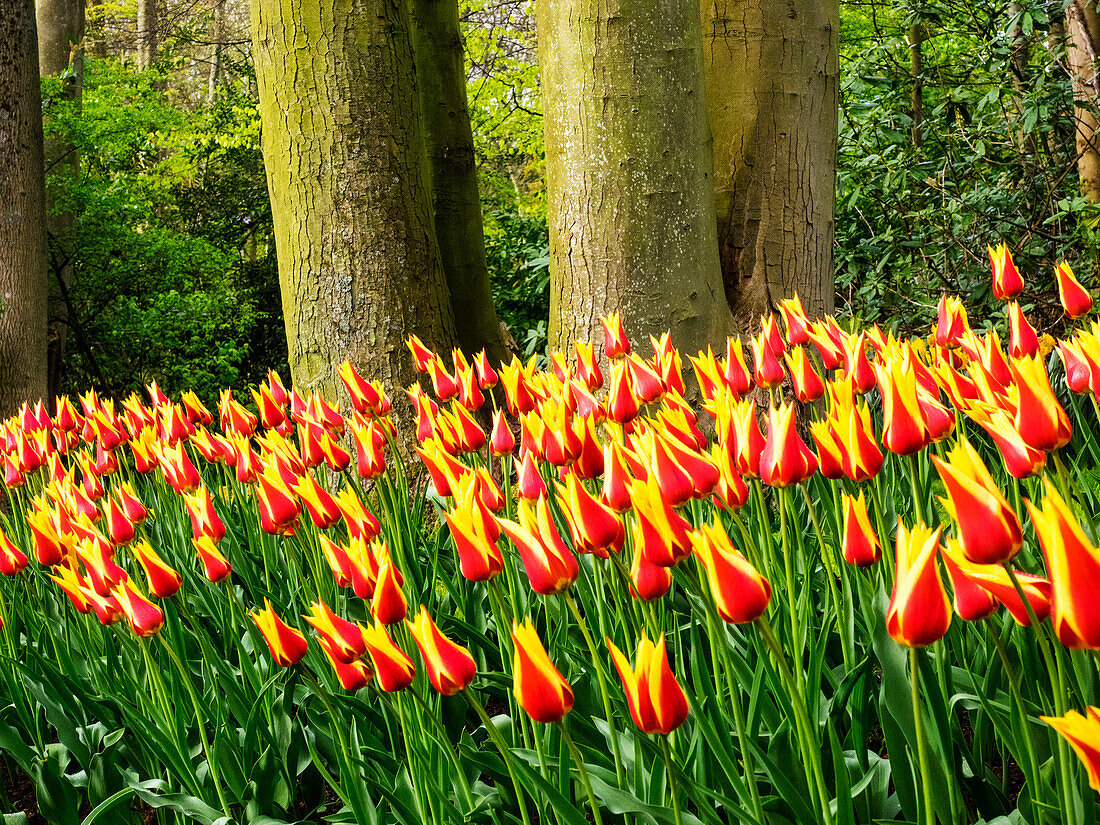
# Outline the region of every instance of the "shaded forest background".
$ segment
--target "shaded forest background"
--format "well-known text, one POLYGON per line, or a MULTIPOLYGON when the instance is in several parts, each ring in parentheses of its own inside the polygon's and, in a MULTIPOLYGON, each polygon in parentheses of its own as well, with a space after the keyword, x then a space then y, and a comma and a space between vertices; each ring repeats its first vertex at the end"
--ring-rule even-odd
MULTIPOLYGON (((50 258, 55 274, 72 267, 67 294, 55 296, 50 312, 68 328, 61 390, 72 394, 94 385, 119 398, 154 379, 171 395, 190 388, 209 401, 220 387, 258 382, 270 367, 289 373, 250 43, 247 3, 240 0, 174 0, 163 6, 148 42, 139 41, 136 3, 101 3, 88 7, 81 106, 66 98, 65 75, 42 80, 46 138, 80 154, 79 174, 73 176, 56 159, 46 171, 54 209, 78 215, 72 239, 51 235, 50 258)), ((839 150, 834 260, 838 311, 908 333, 929 323, 942 290, 966 295, 976 329, 986 323, 982 307, 992 308, 985 246, 1007 239, 1031 288, 1024 309, 1039 326, 1053 327, 1060 315, 1051 275, 1055 259, 1068 255, 1089 284, 1096 269, 1100 210, 1079 171, 1066 23, 1071 17, 1064 2, 845 2, 841 4, 839 150)), ((550 283, 543 133, 533 12, 530 0, 478 0, 460 3, 470 104, 492 291, 519 355, 545 357, 550 283)), ((1077 93, 1077 117, 1095 110, 1094 100, 1077 93)))

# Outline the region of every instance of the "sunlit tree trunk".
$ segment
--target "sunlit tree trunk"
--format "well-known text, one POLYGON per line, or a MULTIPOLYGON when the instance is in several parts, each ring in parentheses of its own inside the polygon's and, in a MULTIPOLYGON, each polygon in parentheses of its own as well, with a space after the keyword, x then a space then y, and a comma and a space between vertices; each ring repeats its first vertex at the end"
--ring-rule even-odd
POLYGON ((144 70, 150 67, 157 59, 159 42, 158 13, 157 0, 137 0, 137 48, 138 68, 144 70))
POLYGON ((0 14, 0 192, 0 388, 0 418, 14 414, 24 399, 34 401, 46 394, 46 286, 47 270, 42 122, 34 0, 10 0, 5 12, 0 14))
POLYGON ((224 41, 226 36, 226 17, 228 0, 215 0, 213 12, 212 39, 213 45, 208 80, 207 101, 213 103, 218 87, 222 81, 224 41))
MULTIPOLYGON (((45 142, 48 251, 50 268, 48 350, 48 392, 51 397, 59 393, 67 332, 68 310, 65 298, 71 283, 75 250, 75 216, 70 197, 79 174, 80 157, 69 142, 55 138, 45 142)), ((39 69, 43 77, 62 75, 62 96, 80 106, 83 87, 85 8, 84 0, 38 0, 36 11, 37 17, 39 69)))
POLYGON ((1074 112, 1076 131, 1077 163, 1081 193, 1092 202, 1100 202, 1100 118, 1097 114, 1097 108, 1100 104, 1100 75, 1097 70, 1098 48, 1100 44, 1100 21, 1095 4, 1086 0, 1072 0, 1065 10, 1067 42, 1067 55, 1074 92, 1074 112))
POLYGON ((271 200, 285 323, 294 383, 303 391, 320 390, 333 398, 339 383, 335 370, 346 356, 363 375, 385 381, 397 404, 403 400, 397 391, 417 380, 404 339, 414 332, 428 345, 446 353, 455 344, 454 325, 432 218, 405 1, 394 0, 252 0, 252 29, 262 128, 262 144, 271 200))
POLYGON ((689 354, 710 344, 721 345, 732 328, 718 261, 709 133, 707 127, 698 5, 696 0, 538 0, 537 21, 545 136, 551 270, 550 345, 565 349, 578 339, 595 338, 601 343, 599 315, 619 310, 633 339, 671 328, 674 341, 689 354))
POLYGON ((434 223, 452 306, 458 344, 471 355, 485 348, 496 362, 508 356, 492 297, 486 259, 472 130, 469 116, 463 46, 456 0, 412 0, 410 5, 412 38, 428 168, 430 173, 434 223))
POLYGON ((714 178, 719 249, 726 296, 740 330, 754 326, 756 317, 797 291, 811 315, 831 311, 834 303, 833 247, 837 139, 839 56, 838 49, 839 9, 837 0, 702 0, 704 57, 706 62, 708 116, 713 137, 714 178))

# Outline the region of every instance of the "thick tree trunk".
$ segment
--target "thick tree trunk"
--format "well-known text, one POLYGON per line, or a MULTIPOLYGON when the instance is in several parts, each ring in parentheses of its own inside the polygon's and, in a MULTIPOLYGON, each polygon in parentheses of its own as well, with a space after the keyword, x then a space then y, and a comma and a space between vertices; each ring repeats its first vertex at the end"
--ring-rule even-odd
POLYGON ((137 48, 138 68, 142 70, 148 69, 157 59, 159 40, 158 15, 157 0, 137 0, 137 48))
POLYGON ((719 246, 726 296, 739 328, 745 331, 780 300, 797 292, 811 315, 832 311, 834 301, 833 248, 838 110, 839 12, 838 0, 702 0, 704 56, 706 63, 708 115, 714 142, 714 172, 719 246))
MULTIPOLYGON (((75 216, 70 199, 74 184, 79 175, 80 159, 74 147, 65 140, 50 139, 45 144, 48 251, 50 265, 48 347, 48 396, 59 395, 67 331, 68 309, 63 297, 72 281, 73 259, 75 252, 75 216)), ((63 75, 62 95, 80 106, 83 86, 85 7, 84 0, 40 0, 37 4, 38 56, 41 76, 63 75)))
POLYGON ((539 55, 544 116, 551 270, 550 345, 564 349, 580 338, 602 341, 598 316, 618 310, 632 339, 672 329, 674 342, 691 355, 710 344, 721 345, 732 328, 730 312, 724 301, 718 260, 709 136, 707 128, 698 6, 689 0, 539 0, 537 8, 539 55))
POLYGON ((1100 45, 1100 21, 1095 4, 1086 0, 1074 0, 1066 7, 1067 55, 1074 92, 1077 162, 1081 193, 1093 203, 1100 202, 1100 121, 1097 115, 1097 108, 1100 104, 1100 74, 1097 69, 1098 49, 1100 45))
POLYGON ((262 128, 262 143, 271 201, 290 364, 296 386, 303 391, 320 390, 332 398, 340 386, 335 369, 346 356, 364 376, 383 380, 399 405, 403 398, 397 392, 417 380, 404 339, 415 333, 429 346, 446 353, 455 343, 454 325, 431 214, 405 0, 323 0, 315 4, 292 0, 252 0, 252 26, 262 128))
POLYGON ((43 140, 34 0, 11 0, 7 11, 0 15, 0 171, 0 283, 0 418, 14 414, 24 400, 35 401, 46 393, 46 281, 47 271, 43 161, 43 140))
POLYGON ((431 182, 434 223, 452 306, 458 343, 470 355, 484 348, 495 361, 505 360, 508 355, 493 302, 486 260, 473 137, 468 108, 463 44, 460 30, 457 0, 410 0, 411 28, 425 144, 431 182))

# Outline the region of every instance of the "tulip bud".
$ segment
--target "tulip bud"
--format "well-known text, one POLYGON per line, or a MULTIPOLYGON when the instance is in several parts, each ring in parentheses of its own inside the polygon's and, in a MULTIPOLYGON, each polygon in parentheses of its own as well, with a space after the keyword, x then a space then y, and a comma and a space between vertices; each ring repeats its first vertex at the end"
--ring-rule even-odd
POLYGON ((288 667, 299 662, 305 655, 308 644, 303 634, 286 624, 274 611, 269 599, 265 598, 265 610, 249 613, 266 641, 273 659, 280 667, 288 667))
POLYGON ((436 691, 445 696, 451 696, 467 688, 476 676, 476 664, 469 650, 451 640, 441 632, 429 615, 423 604, 414 620, 406 620, 406 624, 420 652, 428 673, 429 680, 436 691))
POLYGON ((856 499, 842 493, 844 505, 844 522, 843 555, 848 564, 861 567, 873 565, 882 557, 881 548, 877 537, 871 525, 866 502, 862 490, 856 499))
POLYGON ((1072 709, 1063 717, 1040 716, 1040 719, 1048 724, 1069 743, 1086 769, 1090 786, 1094 790, 1100 793, 1100 709, 1091 706, 1086 709, 1087 717, 1072 709))
POLYGON ((608 637, 606 641, 626 694, 628 706, 634 723, 643 733, 668 735, 685 721, 688 714, 688 703, 685 693, 677 681, 668 663, 663 633, 654 645, 643 632, 638 649, 635 667, 631 668, 630 663, 608 637))
POLYGON ((951 605, 944 590, 936 561, 939 545, 940 527, 934 530, 920 523, 910 531, 899 518, 897 535, 895 584, 886 615, 887 630, 896 643, 906 647, 926 647, 946 635, 951 621, 951 605))
POLYGON ((1060 301, 1067 316, 1073 319, 1086 315, 1091 309, 1093 305, 1093 300, 1091 295, 1079 282, 1066 261, 1061 261, 1056 267, 1055 272, 1058 288, 1060 301))
POLYGON ((754 621, 766 611, 771 595, 771 585, 733 545, 726 530, 716 516, 713 524, 704 524, 691 534, 691 542, 696 557, 706 572, 711 594, 719 615, 725 622, 736 624, 754 621))
POLYGON ((991 263, 993 283, 993 293, 999 300, 1008 300, 1016 297, 1022 292, 1024 284, 1023 280, 1013 262, 1011 253, 1006 244, 1002 243, 997 248, 987 247, 991 263))
POLYGON ((513 622, 512 638, 515 653, 513 668, 514 680, 513 693, 518 702, 534 721, 546 724, 560 721, 573 707, 574 698, 572 689, 552 663, 529 618, 521 625, 513 622))

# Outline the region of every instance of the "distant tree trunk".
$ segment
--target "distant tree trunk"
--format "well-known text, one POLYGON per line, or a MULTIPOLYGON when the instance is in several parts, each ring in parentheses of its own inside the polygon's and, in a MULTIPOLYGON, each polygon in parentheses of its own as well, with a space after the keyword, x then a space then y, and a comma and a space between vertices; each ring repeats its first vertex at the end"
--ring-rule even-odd
POLYGON ((0 418, 14 414, 24 400, 36 400, 46 394, 46 286, 47 266, 43 164, 43 139, 34 0, 10 0, 6 11, 0 15, 0 171, 0 283, 0 418))
POLYGON ((911 91, 911 141, 914 147, 919 149, 923 142, 923 130, 924 108, 923 93, 924 85, 923 44, 926 38, 926 30, 923 22, 918 18, 910 27, 909 37, 910 49, 912 86, 911 91))
POLYGON ((730 312, 724 301, 719 266, 697 0, 538 0, 537 19, 546 152, 551 285, 550 346, 566 349, 580 338, 601 341, 599 315, 619 310, 629 335, 636 340, 671 328, 674 342, 688 353, 723 344, 732 327, 730 312))
POLYGON ((157 0, 137 0, 137 9, 138 69, 143 70, 148 69, 157 59, 159 40, 158 15, 157 0))
POLYGON ((454 324, 432 219, 405 0, 323 0, 308 4, 295 0, 252 0, 252 29, 262 128, 262 143, 271 201, 292 379, 302 392, 319 390, 332 397, 339 386, 336 369, 345 356, 364 376, 384 380, 399 406, 403 400, 398 391, 417 380, 404 339, 413 332, 429 346, 446 353, 455 343, 454 324))
POLYGON ((1100 105, 1100 75, 1097 70, 1098 48, 1100 44, 1100 21, 1095 4, 1086 0, 1072 0, 1066 8, 1067 54, 1074 93, 1074 115, 1076 127, 1077 163, 1081 193, 1092 203, 1100 202, 1100 119, 1096 108, 1100 105))
MULTIPOLYGON (((50 263, 48 349, 48 396, 59 395, 68 321, 68 308, 63 297, 72 281, 76 226, 71 194, 80 169, 80 157, 70 143, 60 139, 50 139, 45 144, 48 250, 50 263)), ((62 87, 63 97, 80 107, 83 87, 85 8, 84 0, 40 0, 37 4, 38 55, 41 76, 65 75, 62 87)))
POLYGON ((208 103, 213 103, 217 89, 221 82, 223 71, 223 59, 224 41, 226 34, 226 7, 228 0, 215 0, 212 33, 213 47, 208 82, 207 99, 208 103))
POLYGON ((704 57, 706 62, 708 116, 713 137, 714 177, 719 248, 725 294, 740 330, 748 330, 780 300, 797 292, 811 316, 833 311, 834 302, 833 249, 839 85, 839 6, 836 0, 702 0, 704 57))
POLYGON ((452 305, 458 344, 471 355, 485 348, 495 361, 508 357, 493 301, 486 261, 483 228, 472 131, 467 100, 463 42, 460 29, 457 0, 411 0, 411 29, 428 167, 430 172, 434 222, 452 305))

